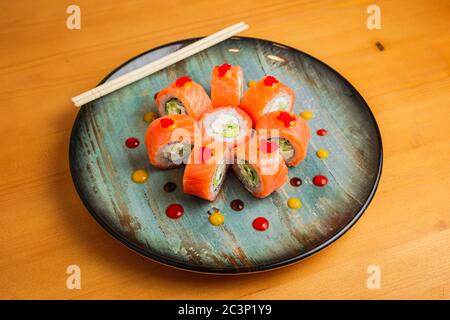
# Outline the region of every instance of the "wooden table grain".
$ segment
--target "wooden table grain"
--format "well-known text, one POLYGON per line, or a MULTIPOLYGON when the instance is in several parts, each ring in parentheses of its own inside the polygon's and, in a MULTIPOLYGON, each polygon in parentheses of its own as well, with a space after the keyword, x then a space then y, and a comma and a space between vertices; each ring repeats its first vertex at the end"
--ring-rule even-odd
POLYGON ((450 4, 447 0, 385 1, 256 1, 111 1, 1 1, 0 6, 0 106, 3 113, 0 119, 1 140, 0 167, 0 299, 91 299, 95 298, 180 299, 312 299, 316 298, 373 299, 401 298, 450 299, 450 125, 450 4), (107 73, 126 60, 150 48, 184 38, 206 35, 242 19, 252 27, 242 35, 272 40, 301 49, 329 64, 350 80, 371 106, 381 130, 384 147, 384 167, 379 189, 371 205, 360 221, 336 243, 312 257, 295 265, 266 273, 238 276, 216 276, 190 273, 166 267, 146 259, 119 244, 93 220, 78 198, 70 177, 68 165, 69 134, 78 109, 71 104, 70 98, 96 85, 107 73), (66 26, 67 8, 72 3, 81 8, 81 30, 69 30, 66 26), (381 8, 381 29, 368 30, 366 8, 373 3, 381 8), (81 271, 81 288, 69 290, 66 285, 69 265, 78 265, 81 271), (380 266, 381 289, 367 288, 368 268, 372 265, 380 266), (385 47, 382 51, 375 45, 377 41, 385 47))

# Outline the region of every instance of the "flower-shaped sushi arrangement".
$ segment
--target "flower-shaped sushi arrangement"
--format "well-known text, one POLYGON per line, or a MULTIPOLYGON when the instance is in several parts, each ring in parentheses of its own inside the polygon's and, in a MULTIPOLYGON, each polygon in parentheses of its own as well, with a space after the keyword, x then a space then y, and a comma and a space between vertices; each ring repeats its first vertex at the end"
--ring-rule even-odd
MULTIPOLYGON (((246 189, 256 198, 264 198, 280 188, 288 181, 288 167, 297 166, 306 157, 308 145, 311 135, 309 127, 304 118, 292 113, 295 97, 293 90, 270 74, 257 81, 249 81, 248 90, 244 91, 244 74, 241 67, 224 64, 213 68, 211 83, 211 99, 202 86, 187 76, 183 76, 155 94, 155 100, 161 117, 152 120, 145 134, 145 142, 150 163, 155 167, 164 170, 185 166, 183 178, 183 192, 213 202, 220 192, 230 167, 246 189)), ((211 214, 210 221, 214 224, 221 224, 223 220, 215 209, 211 214)))

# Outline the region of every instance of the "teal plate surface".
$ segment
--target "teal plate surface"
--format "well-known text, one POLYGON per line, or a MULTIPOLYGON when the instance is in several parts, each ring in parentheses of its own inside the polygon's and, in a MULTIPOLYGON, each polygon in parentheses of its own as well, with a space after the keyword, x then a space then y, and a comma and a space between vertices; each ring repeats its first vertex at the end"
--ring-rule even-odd
MULTIPOLYGON (((82 107, 75 121, 70 142, 70 164, 72 176, 79 195, 91 214, 111 234, 130 248, 156 261, 187 270, 215 273, 243 273, 271 269, 298 261, 329 245, 349 229, 363 213, 374 195, 381 172, 382 150, 380 135, 376 122, 368 106, 352 85, 331 68, 314 58, 295 49, 268 41, 250 38, 232 38, 176 64, 82 107), (295 113, 310 109, 315 116, 309 121, 312 135, 307 157, 298 167, 289 169, 289 177, 300 177, 304 182, 299 188, 288 184, 265 199, 257 199, 247 192, 233 174, 229 171, 222 191, 213 203, 182 193, 183 168, 165 171, 158 170, 149 164, 143 140, 147 125, 142 116, 149 111, 157 111, 152 95, 180 76, 188 75, 203 86, 209 93, 212 67, 226 62, 242 66, 246 82, 267 75, 273 75, 291 87, 296 93, 295 113), (219 208, 225 217, 225 223, 218 227, 209 224, 207 211, 213 206, 219 208), (165 216, 166 207, 173 203, 181 203, 185 209, 184 215, 175 221, 165 216), (150 176, 146 184, 134 184, 130 177, 134 169, 146 169, 150 176), (259 216, 267 218, 271 224, 268 230, 261 232, 252 229, 252 221, 259 216), (330 180, 325 187, 319 188, 311 183, 314 175, 325 175, 330 180), (291 197, 299 197, 304 205, 298 210, 288 209, 286 202, 291 197), (124 143, 128 137, 137 137, 142 142, 137 149, 128 149, 124 143), (234 199, 241 199, 246 207, 240 212, 231 210, 230 203, 234 199), (163 191, 163 185, 171 180, 179 186, 173 193, 163 191), (330 154, 329 159, 319 159, 315 154, 318 149, 327 149, 330 154), (328 131, 327 136, 317 136, 316 131, 322 127, 328 131)), ((123 64, 103 81, 107 81, 176 50, 196 40, 190 39, 170 44, 151 50, 123 64)))

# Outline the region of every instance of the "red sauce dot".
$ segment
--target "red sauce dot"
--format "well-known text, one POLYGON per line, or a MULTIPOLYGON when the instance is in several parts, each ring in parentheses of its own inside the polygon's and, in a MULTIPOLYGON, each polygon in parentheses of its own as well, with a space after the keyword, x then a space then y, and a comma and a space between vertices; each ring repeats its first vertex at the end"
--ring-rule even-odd
POLYGON ((252 224, 253 228, 258 231, 264 231, 268 229, 269 227, 269 221, 265 218, 263 217, 259 217, 255 219, 252 224))
POLYGON ((226 63, 218 67, 218 75, 221 77, 225 76, 227 72, 227 71, 231 69, 231 65, 226 63))
POLYGON ((127 147, 132 149, 138 147, 140 143, 138 139, 134 137, 129 137, 131 138, 126 139, 125 143, 127 147))
POLYGON ((296 119, 287 112, 280 112, 280 113, 277 117, 277 119, 283 123, 285 127, 290 127, 291 125, 296 119))
POLYGON ((161 127, 164 128, 168 128, 174 124, 174 120, 173 120, 169 118, 161 118, 160 123, 161 127))
POLYGON ((320 175, 318 175, 314 177, 313 180, 314 185, 315 185, 319 187, 323 187, 324 186, 328 183, 328 179, 324 176, 320 175))
POLYGON ((183 87, 187 82, 191 82, 193 80, 187 76, 183 76, 179 78, 178 78, 175 83, 176 86, 179 87, 183 87))
POLYGON ((263 81, 264 85, 268 86, 272 86, 274 84, 280 82, 273 76, 266 76, 263 81))
POLYGON ((319 129, 318 131, 317 129, 317 135, 320 136, 325 136, 327 134, 327 130, 323 129, 319 129))
POLYGON ((274 152, 278 150, 278 144, 276 141, 272 141, 262 140, 260 143, 260 150, 265 153, 269 154, 274 152))
POLYGON ((290 179, 290 184, 295 187, 300 187, 298 186, 302 185, 302 181, 301 179, 297 177, 294 177, 290 179))
POLYGON ((231 201, 230 205, 233 210, 235 211, 239 211, 243 210, 244 206, 244 202, 243 201, 239 199, 234 199, 236 200, 231 201))
POLYGON ((181 205, 177 204, 170 204, 166 209, 166 216, 172 219, 176 219, 180 218, 183 214, 184 213, 184 209, 181 205))

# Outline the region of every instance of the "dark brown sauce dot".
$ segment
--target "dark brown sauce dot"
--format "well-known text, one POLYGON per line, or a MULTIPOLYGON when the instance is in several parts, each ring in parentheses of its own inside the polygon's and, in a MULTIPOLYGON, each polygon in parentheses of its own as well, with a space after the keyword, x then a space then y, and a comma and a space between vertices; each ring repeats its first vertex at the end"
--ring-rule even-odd
POLYGON ((233 210, 235 211, 239 211, 243 210, 244 206, 244 202, 243 201, 239 199, 234 199, 236 200, 231 201, 230 205, 233 210))
POLYGON ((164 188, 163 186, 164 191, 168 192, 172 192, 176 190, 177 186, 175 183, 171 182, 167 182, 164 186, 164 188))
POLYGON ((302 185, 302 181, 301 179, 297 177, 294 177, 290 179, 290 184, 295 187, 298 187, 302 185))

